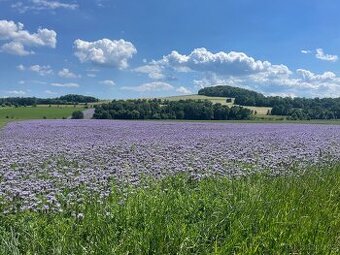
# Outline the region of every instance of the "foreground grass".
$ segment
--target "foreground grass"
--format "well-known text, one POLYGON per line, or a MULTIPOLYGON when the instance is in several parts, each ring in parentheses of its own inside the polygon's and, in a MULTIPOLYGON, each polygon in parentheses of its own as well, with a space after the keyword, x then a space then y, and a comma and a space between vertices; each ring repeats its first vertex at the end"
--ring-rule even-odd
POLYGON ((0 120, 0 128, 4 127, 7 123, 8 121, 1 119, 0 120))
POLYGON ((36 107, 20 107, 16 108, 12 107, 0 108, 0 123, 6 120, 17 120, 40 119, 44 118, 49 119, 59 119, 66 118, 70 116, 74 110, 79 110, 79 107, 76 108, 68 106, 53 106, 49 107, 45 106, 38 106, 36 107))
POLYGON ((89 202, 81 207, 82 215, 78 208, 65 208, 64 212, 59 214, 37 213, 20 213, 13 215, 0 215, 0 254, 340 254, 340 166, 326 169, 312 170, 306 174, 282 177, 271 177, 263 175, 231 180, 226 178, 208 179, 200 181, 194 181, 182 175, 150 184, 145 188, 132 188, 124 195, 117 191, 106 201, 102 203, 89 202))

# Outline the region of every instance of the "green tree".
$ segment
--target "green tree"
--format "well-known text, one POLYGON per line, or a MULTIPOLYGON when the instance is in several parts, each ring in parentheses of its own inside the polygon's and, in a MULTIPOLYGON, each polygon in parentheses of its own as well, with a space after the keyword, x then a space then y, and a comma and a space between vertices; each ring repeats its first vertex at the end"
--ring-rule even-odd
POLYGON ((72 114, 72 119, 83 119, 84 117, 84 115, 82 111, 74 111, 72 114))

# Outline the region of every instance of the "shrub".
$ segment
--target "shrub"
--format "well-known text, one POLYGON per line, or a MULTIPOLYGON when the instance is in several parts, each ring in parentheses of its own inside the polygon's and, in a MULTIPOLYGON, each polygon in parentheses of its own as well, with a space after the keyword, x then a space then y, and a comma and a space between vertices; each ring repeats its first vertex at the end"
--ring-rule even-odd
POLYGON ((72 114, 72 119, 83 119, 84 117, 84 115, 82 111, 74 111, 72 114))

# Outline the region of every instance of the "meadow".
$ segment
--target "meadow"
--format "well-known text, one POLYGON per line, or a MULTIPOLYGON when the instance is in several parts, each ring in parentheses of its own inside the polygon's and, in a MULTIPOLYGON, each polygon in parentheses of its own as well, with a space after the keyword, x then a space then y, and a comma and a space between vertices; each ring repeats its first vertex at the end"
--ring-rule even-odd
MULTIPOLYGON (((50 107, 47 105, 39 105, 35 107, 6 107, 0 108, 0 122, 4 122, 6 120, 12 120, 10 121, 16 120, 39 119, 44 119, 42 118, 51 119, 60 119, 69 117, 75 109, 74 105, 70 106, 64 106, 66 105, 61 106, 53 105, 50 107)), ((76 106, 76 109, 84 109, 84 106, 76 106)))
POLYGON ((340 125, 276 124, 146 121, 90 120, 34 120, 8 123, 0 133, 0 254, 340 254, 340 189, 340 125))

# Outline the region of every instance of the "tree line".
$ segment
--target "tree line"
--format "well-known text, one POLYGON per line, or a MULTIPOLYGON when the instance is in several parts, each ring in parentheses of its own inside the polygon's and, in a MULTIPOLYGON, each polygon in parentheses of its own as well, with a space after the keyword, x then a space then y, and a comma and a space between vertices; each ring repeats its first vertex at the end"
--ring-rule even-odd
POLYGON ((252 116, 252 112, 248 109, 242 107, 236 106, 229 108, 227 105, 215 104, 207 100, 186 100, 172 101, 157 99, 138 99, 136 100, 114 100, 109 103, 96 106, 94 118, 99 119, 169 119, 202 120, 237 120, 250 119, 252 116))
POLYGON ((296 98, 287 97, 271 96, 267 97, 260 93, 245 89, 228 86, 217 86, 213 87, 202 88, 197 94, 201 95, 219 97, 230 97, 235 98, 235 104, 239 105, 248 106, 268 107, 272 107, 271 115, 277 115, 288 116, 289 119, 303 120, 314 119, 340 119, 340 98, 308 98, 294 97, 296 98))
POLYGON ((55 98, 49 98, 43 99, 45 98, 27 97, 16 97, 0 98, 0 106, 32 106, 40 104, 45 105, 53 104, 60 105, 66 105, 84 103, 92 103, 100 101, 97 98, 89 96, 78 95, 72 94, 68 94, 70 95, 67 95, 55 98))

